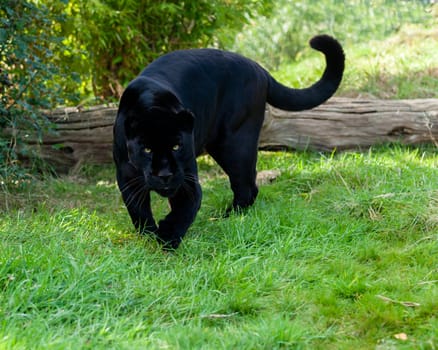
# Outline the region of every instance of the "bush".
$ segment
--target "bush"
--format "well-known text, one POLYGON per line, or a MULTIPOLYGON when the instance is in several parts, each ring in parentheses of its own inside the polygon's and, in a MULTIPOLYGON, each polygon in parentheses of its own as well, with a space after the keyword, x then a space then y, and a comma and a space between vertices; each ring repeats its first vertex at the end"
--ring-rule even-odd
POLYGON ((2 182, 11 177, 24 174, 17 156, 17 150, 28 158, 35 160, 33 150, 25 147, 21 141, 30 134, 35 135, 37 140, 41 138, 43 133, 50 129, 50 124, 43 111, 63 103, 60 92, 62 87, 54 83, 54 77, 60 74, 59 69, 52 63, 54 46, 58 51, 62 46, 62 38, 56 34, 56 29, 53 24, 62 21, 62 17, 53 15, 45 5, 37 5, 27 0, 3 0, 0 4, 0 149, 0 177, 2 182))
POLYGON ((70 0, 63 10, 68 19, 62 26, 71 57, 67 64, 73 64, 79 71, 82 76, 92 83, 84 87, 84 93, 92 93, 100 99, 119 98, 125 85, 137 75, 146 65, 159 56, 173 50, 214 45, 221 46, 225 42, 232 41, 236 30, 240 29, 248 19, 259 13, 267 13, 273 0, 256 1, 252 0, 232 0, 225 2, 221 0, 180 1, 174 0, 157 1, 153 0, 108 0, 104 1, 70 0))

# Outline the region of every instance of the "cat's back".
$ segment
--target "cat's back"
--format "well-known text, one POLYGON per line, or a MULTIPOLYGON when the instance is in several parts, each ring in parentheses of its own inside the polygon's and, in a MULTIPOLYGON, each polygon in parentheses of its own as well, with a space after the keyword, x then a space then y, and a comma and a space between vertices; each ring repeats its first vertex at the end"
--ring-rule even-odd
POLYGON ((228 79, 254 74, 262 69, 257 63, 239 54, 217 49, 205 48, 203 49, 195 49, 179 50, 168 53, 156 59, 145 68, 141 74, 142 75, 153 77, 162 77, 168 80, 174 81, 178 79, 184 79, 193 82, 197 79, 211 79, 215 80, 224 78, 228 79))

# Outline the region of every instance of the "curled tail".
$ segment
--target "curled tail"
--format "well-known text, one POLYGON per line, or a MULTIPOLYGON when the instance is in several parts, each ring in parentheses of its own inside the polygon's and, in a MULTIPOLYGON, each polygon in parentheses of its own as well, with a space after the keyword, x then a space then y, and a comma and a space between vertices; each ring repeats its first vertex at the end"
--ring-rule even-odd
POLYGON ((342 47, 337 40, 327 35, 319 35, 314 37, 310 41, 310 46, 315 49, 322 52, 325 56, 326 60, 326 68, 320 80, 308 88, 300 89, 289 88, 277 82, 271 75, 268 90, 267 102, 277 108, 290 111, 296 111, 310 109, 319 105, 331 97, 336 91, 339 86, 343 76, 345 56, 342 47))

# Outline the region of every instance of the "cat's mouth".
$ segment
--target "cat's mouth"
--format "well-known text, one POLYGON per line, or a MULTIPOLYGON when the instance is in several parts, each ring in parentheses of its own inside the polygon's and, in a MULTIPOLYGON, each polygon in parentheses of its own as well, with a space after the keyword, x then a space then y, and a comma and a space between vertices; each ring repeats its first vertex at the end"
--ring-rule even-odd
POLYGON ((153 191, 157 192, 160 195, 164 197, 171 197, 176 194, 180 186, 178 182, 174 180, 175 181, 170 181, 165 183, 162 181, 157 180, 155 181, 149 181, 150 187, 153 191))
POLYGON ((152 189, 160 195, 167 198, 171 197, 175 195, 179 187, 174 187, 164 186, 164 187, 152 189))
POLYGON ((150 174, 146 178, 147 183, 149 188, 154 191, 160 195, 164 197, 170 197, 174 196, 180 187, 182 183, 182 178, 177 174, 170 176, 165 177, 161 176, 155 176, 150 174))

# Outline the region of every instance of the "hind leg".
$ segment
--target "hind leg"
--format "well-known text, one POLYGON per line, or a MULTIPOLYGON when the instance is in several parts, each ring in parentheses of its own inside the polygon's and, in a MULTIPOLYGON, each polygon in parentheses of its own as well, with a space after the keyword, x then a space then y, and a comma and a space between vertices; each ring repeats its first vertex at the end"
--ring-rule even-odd
POLYGON ((226 138, 219 143, 215 143, 206 149, 209 153, 227 174, 229 178, 234 197, 232 205, 232 209, 243 209, 253 204, 258 194, 258 189, 256 185, 256 167, 257 157, 258 133, 253 130, 248 130, 242 129, 226 138))

